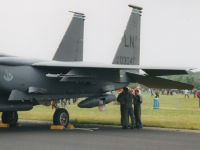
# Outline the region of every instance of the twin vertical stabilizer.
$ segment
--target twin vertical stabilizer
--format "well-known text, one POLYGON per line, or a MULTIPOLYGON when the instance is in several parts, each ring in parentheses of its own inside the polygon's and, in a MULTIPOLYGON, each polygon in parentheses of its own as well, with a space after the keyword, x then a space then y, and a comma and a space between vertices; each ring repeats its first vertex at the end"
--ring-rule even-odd
POLYGON ((140 63, 140 26, 141 20, 142 8, 137 6, 129 5, 129 7, 131 7, 133 9, 130 17, 125 31, 118 49, 113 61, 113 64, 133 65, 139 65, 140 63))
MULTIPOLYGON (((128 22, 127 26, 116 54, 113 61, 113 64, 134 65, 139 65, 140 63, 140 28, 141 20, 142 8, 137 6, 130 5, 128 6, 132 8, 132 12, 128 22)), ((63 38, 53 59, 53 60, 62 61, 83 61, 83 43, 84 27, 84 23, 85 15, 81 13, 73 12, 71 12, 75 14, 74 15, 69 27, 63 38)))
POLYGON ((67 31, 66 32, 57 50, 53 59, 53 60, 62 61, 83 61, 83 45, 84 27, 84 23, 85 15, 81 13, 73 12, 71 12, 75 14, 74 15, 72 20, 67 31))

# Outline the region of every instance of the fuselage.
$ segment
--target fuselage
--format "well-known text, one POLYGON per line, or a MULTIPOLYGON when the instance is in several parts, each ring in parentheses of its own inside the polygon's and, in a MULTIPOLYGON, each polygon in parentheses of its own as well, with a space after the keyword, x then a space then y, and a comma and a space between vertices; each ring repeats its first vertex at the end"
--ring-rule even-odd
POLYGON ((24 92, 28 92, 29 88, 32 87, 45 90, 45 95, 65 95, 68 97, 87 97, 93 95, 100 95, 106 92, 111 91, 127 86, 128 82, 120 82, 120 71, 112 71, 106 70, 103 72, 97 69, 91 69, 86 72, 95 76, 95 79, 87 80, 83 80, 75 79, 68 81, 61 82, 61 78, 53 78, 47 77, 47 74, 66 74, 73 69, 69 68, 64 71, 64 72, 58 69, 46 69, 48 70, 36 68, 32 65, 33 63, 42 62, 42 60, 32 59, 28 59, 16 57, 9 57, 0 57, 0 90, 4 92, 10 93, 14 89, 24 92))

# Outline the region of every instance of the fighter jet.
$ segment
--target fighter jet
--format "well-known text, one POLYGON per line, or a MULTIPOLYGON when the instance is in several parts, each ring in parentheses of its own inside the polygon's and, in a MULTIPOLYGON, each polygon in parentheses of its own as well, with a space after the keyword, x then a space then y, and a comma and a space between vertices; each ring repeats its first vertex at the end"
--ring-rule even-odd
MULTIPOLYGON (((15 126, 18 120, 18 111, 26 111, 30 110, 37 105, 45 105, 49 106, 53 100, 56 103, 61 100, 69 98, 86 98, 77 105, 81 108, 90 108, 98 106, 100 101, 106 104, 115 99, 115 97, 111 92, 126 86, 130 83, 139 83, 151 88, 180 89, 192 89, 193 86, 187 84, 169 80, 157 76, 188 74, 189 69, 185 69, 154 67, 150 66, 146 67, 140 65, 140 23, 142 12, 142 8, 137 6, 129 5, 132 10, 127 26, 123 35, 116 54, 113 60, 113 63, 109 65, 89 63, 83 61, 83 36, 85 15, 81 13, 73 12, 74 14, 71 23, 60 44, 55 55, 51 61, 40 60, 23 58, 6 55, 0 55, 0 112, 2 112, 2 122, 15 126), (140 70, 144 70, 145 74, 140 74, 140 70)), ((69 122, 69 115, 66 109, 57 106, 53 118, 53 124, 66 126, 69 122)))

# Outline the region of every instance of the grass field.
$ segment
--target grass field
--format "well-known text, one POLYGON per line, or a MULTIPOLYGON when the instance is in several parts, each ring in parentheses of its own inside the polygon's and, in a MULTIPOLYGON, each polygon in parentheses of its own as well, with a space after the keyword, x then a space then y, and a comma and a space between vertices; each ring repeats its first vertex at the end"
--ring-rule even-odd
MULTIPOLYGON (((153 103, 153 98, 149 95, 143 95, 142 113, 142 117, 143 125, 146 126, 156 127, 171 128, 192 129, 196 129, 200 130, 200 110, 198 107, 198 99, 193 99, 192 95, 189 99, 185 99, 183 95, 165 96, 160 95, 160 109, 156 110, 152 109, 153 103)), ((106 106, 106 111, 103 112, 99 112, 98 108, 88 109, 81 109, 76 106, 78 105, 68 105, 67 108, 70 114, 70 121, 74 123, 84 123, 105 124, 109 124, 120 125, 120 118, 119 105, 114 105, 116 104, 112 103, 106 106)), ((28 112, 19 112, 19 119, 40 120, 52 120, 52 116, 54 112, 50 107, 40 106, 36 106, 34 109, 28 112)))

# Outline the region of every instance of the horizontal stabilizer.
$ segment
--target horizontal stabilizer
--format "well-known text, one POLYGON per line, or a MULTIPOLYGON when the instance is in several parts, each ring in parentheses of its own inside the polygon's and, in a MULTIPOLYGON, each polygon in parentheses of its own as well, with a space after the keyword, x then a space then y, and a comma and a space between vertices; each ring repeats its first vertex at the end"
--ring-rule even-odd
POLYGON ((160 69, 141 69, 149 75, 152 76, 161 76, 176 75, 183 75, 188 74, 188 71, 186 70, 180 70, 176 69, 178 70, 174 70, 160 69))
POLYGON ((127 72, 127 75, 130 82, 136 82, 144 85, 150 88, 155 88, 172 89, 185 89, 192 90, 193 88, 193 86, 189 84, 179 82, 170 80, 157 77, 141 75, 130 73, 127 72))

